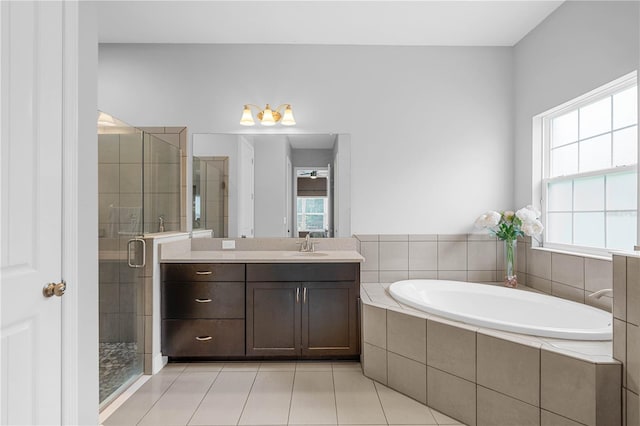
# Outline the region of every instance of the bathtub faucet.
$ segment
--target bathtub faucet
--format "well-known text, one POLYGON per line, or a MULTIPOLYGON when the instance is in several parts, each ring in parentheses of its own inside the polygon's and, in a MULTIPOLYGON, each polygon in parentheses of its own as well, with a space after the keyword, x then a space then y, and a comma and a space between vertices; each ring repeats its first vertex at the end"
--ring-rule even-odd
POLYGON ((600 290, 588 295, 588 297, 598 299, 605 295, 613 295, 613 289, 604 289, 600 290))

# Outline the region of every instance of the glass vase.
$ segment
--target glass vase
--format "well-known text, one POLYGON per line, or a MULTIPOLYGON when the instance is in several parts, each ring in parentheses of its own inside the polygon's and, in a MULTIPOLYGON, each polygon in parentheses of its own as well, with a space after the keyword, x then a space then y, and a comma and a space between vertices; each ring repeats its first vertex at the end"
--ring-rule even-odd
POLYGON ((505 270, 504 279, 504 285, 507 287, 513 288, 517 287, 517 274, 516 270, 517 266, 517 239, 512 240, 504 240, 504 266, 505 270))

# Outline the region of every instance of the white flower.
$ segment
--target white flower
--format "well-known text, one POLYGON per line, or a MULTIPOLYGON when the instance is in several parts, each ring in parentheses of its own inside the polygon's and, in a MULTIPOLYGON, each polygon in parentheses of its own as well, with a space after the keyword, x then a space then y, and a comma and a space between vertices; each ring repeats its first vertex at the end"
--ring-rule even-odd
POLYGON ((536 236, 541 234, 544 228, 541 222, 536 219, 532 219, 534 220, 524 222, 521 227, 521 230, 528 236, 536 236))
POLYGON ((534 212, 535 214, 536 219, 539 219, 541 215, 541 212, 538 210, 532 205, 527 205, 526 208, 534 212))
POLYGON ((533 221, 538 219, 540 215, 540 211, 539 213, 533 206, 529 205, 529 206, 520 209, 516 212, 516 216, 524 223, 533 221))
POLYGON ((479 228, 491 228, 497 226, 500 221, 501 217, 500 213, 493 211, 488 211, 477 218, 475 222, 475 226, 479 228))

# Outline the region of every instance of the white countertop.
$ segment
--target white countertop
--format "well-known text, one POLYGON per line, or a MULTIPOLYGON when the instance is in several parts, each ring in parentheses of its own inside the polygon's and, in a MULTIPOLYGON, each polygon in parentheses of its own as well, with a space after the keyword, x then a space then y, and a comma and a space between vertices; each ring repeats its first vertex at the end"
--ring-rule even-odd
POLYGON ((313 252, 284 251, 278 250, 261 251, 261 250, 242 251, 236 250, 208 250, 196 251, 192 250, 174 254, 160 260, 161 263, 201 263, 208 262, 231 263, 343 263, 364 262, 364 258, 355 250, 320 250, 313 252))

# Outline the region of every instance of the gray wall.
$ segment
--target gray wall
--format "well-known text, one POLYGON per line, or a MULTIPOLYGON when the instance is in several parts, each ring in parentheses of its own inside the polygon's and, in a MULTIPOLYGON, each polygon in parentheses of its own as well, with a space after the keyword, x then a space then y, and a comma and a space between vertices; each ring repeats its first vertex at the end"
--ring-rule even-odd
POLYGON ((274 135, 268 138, 260 137, 258 141, 254 139, 255 158, 255 167, 254 172, 255 180, 255 196, 254 215, 255 237, 287 237, 287 227, 284 222, 286 215, 286 193, 285 189, 286 175, 286 158, 289 148, 289 143, 285 135, 274 135))
POLYGON ((292 165, 295 167, 327 167, 328 164, 333 163, 333 149, 292 149, 292 165))
POLYGON ((513 129, 512 48, 260 45, 100 45, 99 108, 135 125, 185 125, 191 133, 283 132, 282 128, 253 127, 248 130, 238 124, 243 104, 292 103, 298 125, 285 131, 305 133, 342 133, 351 135, 351 232, 363 233, 453 233, 469 231, 475 218, 486 209, 512 208, 513 186, 513 129), (261 78, 260 70, 269 70, 270 79, 261 78))
POLYGON ((514 47, 515 109, 515 202, 516 208, 532 202, 532 117, 590 91, 638 68, 640 47, 638 2, 610 1, 567 1, 514 47))

